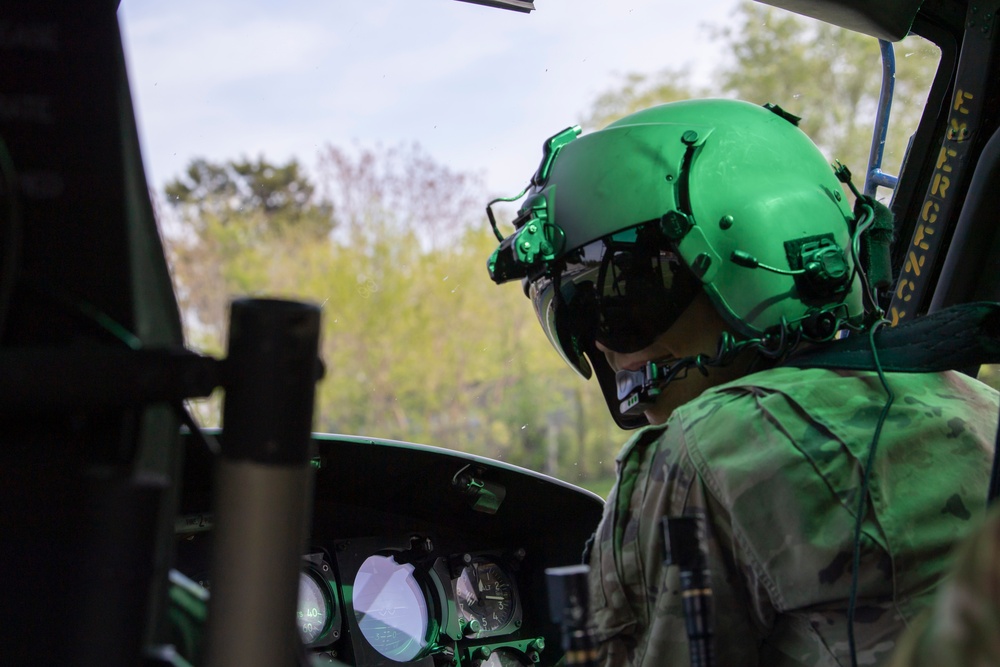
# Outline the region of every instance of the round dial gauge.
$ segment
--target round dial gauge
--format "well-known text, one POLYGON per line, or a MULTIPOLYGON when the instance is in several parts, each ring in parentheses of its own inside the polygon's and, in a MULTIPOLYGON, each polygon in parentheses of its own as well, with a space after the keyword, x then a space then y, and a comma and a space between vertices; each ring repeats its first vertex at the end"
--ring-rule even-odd
POLYGON ((455 581, 456 600, 459 613, 473 635, 480 636, 502 629, 514 618, 517 603, 514 586, 509 574, 497 563, 485 558, 476 558, 462 570, 460 575, 455 581))
POLYGON ((296 618, 299 633, 303 643, 309 644, 317 640, 327 627, 330 615, 330 599, 329 595, 315 578, 303 571, 300 575, 298 607, 296 618))
POLYGON ((353 595, 354 614, 361 632, 370 645, 382 656, 398 662, 405 662, 415 659, 428 645, 429 616, 427 602, 421 587, 415 578, 413 564, 397 564, 390 556, 373 555, 366 559, 359 570, 354 582, 353 595))

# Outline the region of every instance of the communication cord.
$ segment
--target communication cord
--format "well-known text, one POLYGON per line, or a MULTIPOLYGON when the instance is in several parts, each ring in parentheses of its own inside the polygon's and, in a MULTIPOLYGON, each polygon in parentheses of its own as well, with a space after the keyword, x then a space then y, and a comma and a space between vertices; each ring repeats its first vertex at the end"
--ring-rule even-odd
POLYGON ((529 183, 518 195, 511 197, 499 197, 494 199, 487 204, 486 209, 487 215, 496 238, 502 243, 504 240, 503 234, 499 231, 495 216, 492 210, 492 205, 502 202, 514 202, 522 198, 527 192, 531 184, 529 183))
POLYGON ((875 323, 869 331, 869 340, 875 368, 887 397, 877 422, 865 465, 856 511, 852 561, 852 575, 848 607, 848 639, 852 667, 857 667, 856 642, 854 634, 854 622, 856 610, 859 574, 861 533, 871 473, 881 432, 895 398, 894 393, 888 383, 879 359, 874 335, 887 321, 883 319, 875 323))

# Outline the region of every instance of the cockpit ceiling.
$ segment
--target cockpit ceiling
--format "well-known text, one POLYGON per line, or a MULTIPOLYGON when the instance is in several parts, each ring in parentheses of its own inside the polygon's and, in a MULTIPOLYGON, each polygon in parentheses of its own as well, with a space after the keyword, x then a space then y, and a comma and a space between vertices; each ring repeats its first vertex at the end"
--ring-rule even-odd
POLYGON ((759 2, 781 8, 806 16, 889 41, 898 41, 906 37, 923 0, 756 0, 759 2))
MULTIPOLYGON (((923 0, 755 0, 757 1, 852 30, 890 41, 898 41, 906 37, 923 0)), ((470 3, 527 13, 534 10, 534 0, 460 0, 470 3)))

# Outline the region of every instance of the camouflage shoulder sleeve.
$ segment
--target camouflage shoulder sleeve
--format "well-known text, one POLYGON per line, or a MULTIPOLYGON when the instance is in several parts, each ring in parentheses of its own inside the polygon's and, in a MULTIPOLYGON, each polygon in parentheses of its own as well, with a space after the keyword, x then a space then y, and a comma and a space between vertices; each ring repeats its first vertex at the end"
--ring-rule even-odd
POLYGON ((689 657, 678 569, 664 566, 664 543, 660 526, 662 517, 692 514, 703 518, 716 607, 716 630, 718 635, 737 640, 718 645, 719 663, 734 667, 758 664, 756 652, 760 633, 749 618, 743 579, 729 556, 727 514, 706 494, 688 457, 682 429, 673 419, 666 426, 644 430, 624 448, 618 459, 618 482, 607 502, 591 556, 590 602, 594 626, 604 665, 688 665, 689 657))
MULTIPOLYGON (((703 517, 716 602, 716 645, 720 665, 846 665, 850 658, 847 637, 854 527, 863 467, 885 399, 881 385, 872 373, 778 368, 717 387, 675 411, 667 425, 643 431, 627 445, 618 459, 619 481, 606 506, 590 561, 593 618, 606 665, 689 664, 678 573, 663 565, 662 517, 689 514, 703 517)), ((858 599, 862 601, 855 619, 858 663, 883 664, 894 649, 899 632, 928 604, 930 595, 950 561, 951 546, 967 532, 977 515, 975 500, 986 486, 998 407, 996 394, 949 374, 889 375, 898 395, 880 439, 861 526, 858 599)))
MULTIPOLYGON (((688 453, 706 493, 727 510, 734 558, 747 584, 748 608, 756 624, 769 628, 760 650, 762 664, 800 665, 843 664, 850 660, 848 625, 856 517, 862 473, 886 396, 873 373, 775 369, 714 390, 680 410, 688 453)), ((929 603, 930 595, 951 560, 951 547, 966 534, 978 513, 977 501, 986 488, 997 412, 997 394, 950 374, 889 374, 897 395, 879 440, 861 522, 855 631, 857 660, 865 665, 887 662, 900 632, 929 603)))

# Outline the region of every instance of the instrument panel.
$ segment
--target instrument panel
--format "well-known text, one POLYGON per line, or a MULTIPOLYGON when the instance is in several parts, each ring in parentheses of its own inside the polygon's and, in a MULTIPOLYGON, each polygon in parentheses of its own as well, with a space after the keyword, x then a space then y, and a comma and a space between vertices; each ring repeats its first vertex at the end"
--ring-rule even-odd
MULTIPOLYGON (((599 521, 603 503, 596 495, 528 470, 450 450, 406 443, 341 436, 316 436, 315 489, 310 545, 302 559, 296 620, 302 642, 315 661, 371 667, 396 665, 502 667, 556 664, 562 656, 559 630, 548 617, 544 569, 580 562, 583 547, 599 521)), ((210 587, 206 574, 211 550, 211 477, 209 459, 189 442, 181 520, 178 525, 177 569, 210 587)))
POLYGON ((527 636, 523 632, 523 604, 518 585, 518 572, 525 554, 520 551, 473 553, 452 550, 459 545, 436 545, 433 536, 401 536, 387 545, 384 539, 353 540, 339 544, 336 558, 350 594, 345 597, 346 620, 353 638, 350 648, 354 664, 380 664, 387 660, 394 662, 413 662, 437 655, 468 664, 486 659, 495 651, 503 650, 516 660, 513 664, 532 664, 546 641, 542 636, 527 636))

